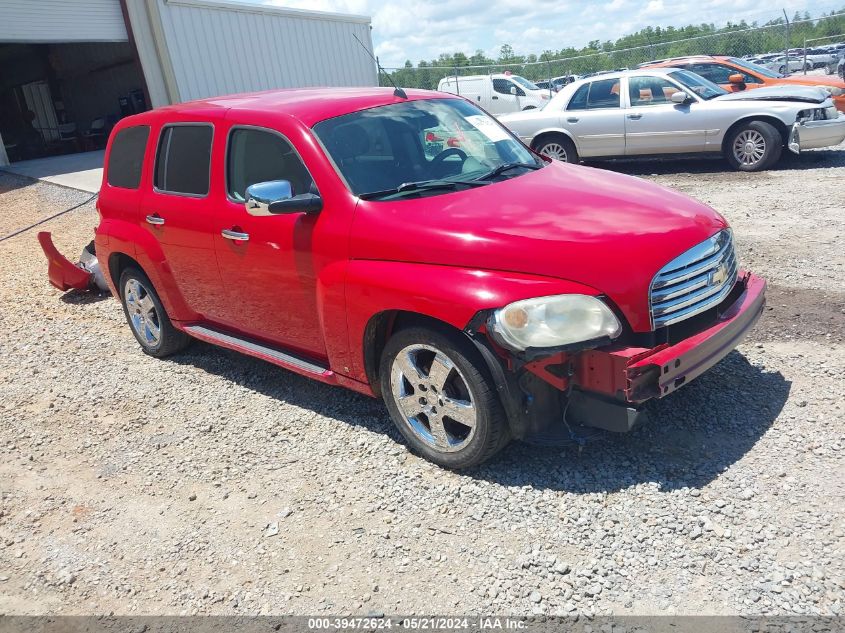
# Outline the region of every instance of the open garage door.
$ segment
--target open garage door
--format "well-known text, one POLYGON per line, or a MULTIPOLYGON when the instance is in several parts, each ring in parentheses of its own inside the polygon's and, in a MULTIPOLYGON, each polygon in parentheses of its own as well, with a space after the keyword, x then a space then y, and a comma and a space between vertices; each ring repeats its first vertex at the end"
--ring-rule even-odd
POLYGON ((61 154, 98 150, 104 146, 111 128, 121 117, 148 109, 144 77, 128 35, 120 0, 5 0, 0 7, 0 83, 0 133, 3 143, 0 161, 18 162, 61 154))

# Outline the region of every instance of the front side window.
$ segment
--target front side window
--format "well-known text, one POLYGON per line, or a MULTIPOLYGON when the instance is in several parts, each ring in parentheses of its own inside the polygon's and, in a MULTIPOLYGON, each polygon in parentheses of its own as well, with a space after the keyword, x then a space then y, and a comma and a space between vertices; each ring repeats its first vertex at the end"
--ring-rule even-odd
POLYGON ((660 105, 671 103, 671 95, 681 90, 676 85, 662 77, 650 76, 643 76, 639 77, 630 77, 628 81, 630 103, 632 107, 660 105))
POLYGON ((289 142, 274 131, 252 128, 234 128, 230 133, 228 143, 226 172, 228 196, 240 203, 246 199, 246 189, 253 184, 272 181, 285 180, 290 182, 293 196, 313 191, 314 183, 304 164, 289 142))
POLYGON ((353 193, 363 197, 387 199, 375 194, 420 196, 448 193, 450 185, 481 186, 489 183, 485 178, 498 168, 505 168, 507 173, 495 174, 494 178, 519 176, 527 170, 539 168, 542 164, 505 128, 471 103, 456 99, 432 99, 411 101, 377 107, 325 120, 314 125, 313 131, 353 193))
POLYGON ((112 142, 107 169, 107 183, 112 186, 130 189, 135 189, 139 187, 146 146, 150 131, 150 126, 134 126, 119 130, 112 142))
POLYGON ((213 134, 213 126, 206 124, 177 124, 163 128, 160 136, 157 153, 154 181, 155 188, 161 192, 195 196, 206 196, 209 190, 211 146, 213 134))
POLYGON ((693 72, 686 70, 678 70, 670 73, 669 77, 700 97, 705 100, 728 94, 726 90, 712 82, 693 72))
POLYGON ((587 109, 595 109, 616 108, 620 107, 620 79, 608 79, 604 80, 595 81, 591 83, 586 105, 587 109))
POLYGON ((502 94, 511 95, 511 88, 515 88, 517 96, 525 96, 525 92, 508 79, 494 78, 493 81, 493 88, 495 92, 502 94))

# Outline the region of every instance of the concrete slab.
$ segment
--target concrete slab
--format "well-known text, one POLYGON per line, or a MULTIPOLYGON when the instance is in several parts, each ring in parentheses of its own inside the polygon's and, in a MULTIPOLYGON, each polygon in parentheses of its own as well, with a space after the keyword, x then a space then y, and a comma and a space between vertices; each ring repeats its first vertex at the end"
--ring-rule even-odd
POLYGON ((33 178, 92 193, 99 191, 103 174, 104 150, 64 155, 16 162, 0 168, 7 172, 33 178))

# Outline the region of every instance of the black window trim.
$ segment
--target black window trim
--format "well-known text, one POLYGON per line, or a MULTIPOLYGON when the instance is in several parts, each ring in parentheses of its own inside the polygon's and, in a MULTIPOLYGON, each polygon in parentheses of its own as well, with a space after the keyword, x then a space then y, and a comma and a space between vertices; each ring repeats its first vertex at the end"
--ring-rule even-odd
POLYGON ((226 142, 224 156, 224 180, 225 192, 227 200, 243 207, 245 201, 241 201, 230 196, 229 189, 229 175, 228 162, 232 133, 238 129, 242 129, 266 132, 276 135, 288 144, 299 159, 309 176, 317 195, 319 195, 319 189, 313 175, 295 145, 286 135, 275 129, 267 127, 247 124, 233 124, 227 132, 226 142))
MULTIPOLYGON (((159 194, 199 199, 208 198, 211 192, 214 139, 216 130, 214 123, 206 121, 195 121, 185 122, 179 121, 177 122, 167 123, 161 126, 157 139, 152 172, 152 187, 154 192, 159 194), (210 127, 212 131, 212 135, 210 140, 209 157, 208 191, 204 194, 196 194, 159 189, 155 183, 155 179, 158 165, 159 151, 163 135, 166 129, 174 127, 198 127, 200 126, 210 127)), ((165 156, 165 174, 169 157, 169 145, 171 136, 168 136, 168 143, 167 152, 165 156)))
POLYGON ((105 163, 106 174, 105 181, 109 187, 128 191, 136 191, 140 190, 143 183, 143 176, 146 165, 146 159, 152 127, 149 123, 140 123, 135 125, 128 125, 120 129, 116 132, 109 151, 109 161, 105 163), (141 166, 138 180, 138 184, 134 187, 124 187, 112 184, 109 180, 111 173, 110 165, 111 155, 114 148, 114 143, 120 134, 124 132, 136 128, 147 128, 147 136, 141 161, 141 166))

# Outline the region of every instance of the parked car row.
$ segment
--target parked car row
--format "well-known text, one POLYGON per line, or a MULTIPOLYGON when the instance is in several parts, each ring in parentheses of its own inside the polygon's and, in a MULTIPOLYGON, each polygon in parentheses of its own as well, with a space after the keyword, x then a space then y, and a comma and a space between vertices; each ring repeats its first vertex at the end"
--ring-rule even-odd
POLYGON ((835 74, 838 63, 845 55, 845 42, 804 49, 800 48, 789 49, 787 61, 783 51, 774 52, 761 55, 747 56, 742 59, 765 67, 770 70, 785 74, 790 72, 820 69, 825 69, 827 74, 835 74))
POLYGON ((719 153, 738 171, 758 171, 775 165, 785 147, 793 152, 836 145, 845 140, 845 116, 838 111, 829 92, 813 86, 778 86, 731 93, 693 71, 669 66, 613 73, 574 82, 558 93, 543 110, 500 115, 500 120, 534 150, 551 158, 576 163, 582 158, 605 158, 668 154, 719 153))

